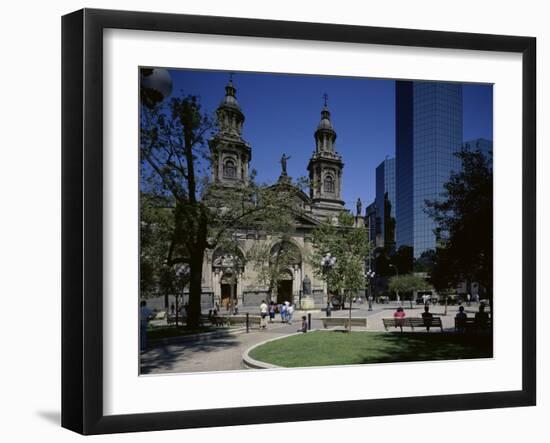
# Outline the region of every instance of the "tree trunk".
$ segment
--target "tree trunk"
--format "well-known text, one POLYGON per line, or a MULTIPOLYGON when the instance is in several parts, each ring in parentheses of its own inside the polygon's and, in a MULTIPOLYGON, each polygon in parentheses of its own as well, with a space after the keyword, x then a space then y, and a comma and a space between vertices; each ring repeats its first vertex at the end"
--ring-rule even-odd
POLYGON ((190 261, 190 272, 189 295, 187 318, 187 328, 198 328, 200 325, 201 305, 202 285, 202 275, 203 265, 204 249, 193 251, 191 260, 190 261))

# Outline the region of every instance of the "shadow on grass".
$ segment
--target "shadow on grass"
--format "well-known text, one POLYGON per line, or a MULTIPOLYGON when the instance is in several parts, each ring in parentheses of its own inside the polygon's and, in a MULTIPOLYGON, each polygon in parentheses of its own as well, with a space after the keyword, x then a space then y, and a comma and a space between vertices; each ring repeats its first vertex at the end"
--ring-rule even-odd
POLYGON ((171 344, 153 347, 141 352, 140 359, 140 374, 149 374, 155 372, 168 372, 172 371, 177 363, 184 362, 192 356, 195 358, 202 353, 207 353, 239 346, 239 341, 235 336, 231 335, 212 338, 205 340, 192 341, 179 344, 171 344))
POLYGON ((372 351, 365 356, 360 363, 375 363, 444 360, 483 358, 491 358, 493 354, 493 344, 491 335, 458 334, 452 333, 390 333, 381 335, 377 339, 377 344, 372 351))
POLYGON ((298 367, 399 362, 468 359, 479 358, 491 358, 493 354, 492 335, 476 335, 448 333, 401 333, 355 332, 345 334, 332 332, 315 332, 301 336, 294 336, 266 344, 251 351, 251 358, 285 367, 298 367))

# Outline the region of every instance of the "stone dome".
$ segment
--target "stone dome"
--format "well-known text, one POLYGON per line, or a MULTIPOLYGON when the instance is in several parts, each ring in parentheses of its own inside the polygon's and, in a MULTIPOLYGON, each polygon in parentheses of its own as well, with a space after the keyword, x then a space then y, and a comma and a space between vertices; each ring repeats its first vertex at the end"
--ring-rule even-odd
POLYGON ((330 120, 330 113, 326 104, 325 105, 321 113, 321 119, 318 125, 317 129, 320 130, 324 129, 333 131, 334 129, 330 120))
POLYGON ((241 109, 239 104, 237 100, 234 96, 228 95, 226 95, 220 104, 220 107, 228 107, 236 109, 240 111, 241 109))
POLYGON ((333 130, 333 127, 331 121, 327 118, 322 118, 317 128, 318 129, 326 129, 333 130))

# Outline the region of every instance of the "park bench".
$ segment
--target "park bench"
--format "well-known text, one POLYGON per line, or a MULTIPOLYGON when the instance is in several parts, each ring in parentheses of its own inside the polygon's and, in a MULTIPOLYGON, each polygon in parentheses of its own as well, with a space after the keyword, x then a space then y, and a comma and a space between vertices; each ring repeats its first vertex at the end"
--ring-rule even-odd
POLYGON ((415 327, 426 328, 440 328, 443 333, 443 329, 442 322, 440 317, 433 317, 429 319, 424 320, 423 318, 413 317, 406 317, 401 319, 395 318, 384 318, 382 319, 385 330, 388 331, 388 327, 399 327, 402 333, 404 327, 410 327, 413 332, 415 327))
MULTIPOLYGON (((167 324, 170 324, 175 323, 176 319, 176 315, 174 314, 167 314, 166 318, 167 322, 167 324)), ((183 323, 183 319, 184 320, 181 314, 178 317, 178 321, 179 323, 183 323)))
MULTIPOLYGON (((231 325, 242 324, 246 324, 246 315, 236 315, 234 316, 228 315, 224 316, 204 316, 204 321, 209 321, 212 325, 217 326, 231 325)), ((249 316, 249 325, 260 325, 260 316, 249 316)))
POLYGON ((221 326, 228 325, 229 323, 229 317, 227 316, 209 316, 211 317, 206 317, 206 320, 210 322, 212 326, 221 326))
MULTIPOLYGON (((350 319, 347 317, 327 317, 321 319, 324 328, 332 327, 341 326, 348 328, 350 319)), ((351 326, 367 327, 367 318, 363 317, 351 317, 351 326)))
MULTIPOLYGON (((246 315, 236 315, 234 316, 228 316, 227 319, 229 324, 231 325, 242 324, 246 324, 247 319, 246 315)), ((249 315, 248 318, 249 325, 252 326, 252 325, 259 326, 261 321, 261 317, 259 316, 253 316, 249 315)))
MULTIPOLYGON (((485 325, 481 326, 476 323, 475 318, 471 317, 473 318, 466 318, 464 323, 463 326, 466 332, 474 332, 490 330, 492 326, 491 319, 489 318, 486 323, 485 325)), ((455 317, 455 331, 459 331, 460 327, 457 323, 457 319, 455 317)))
POLYGON ((166 311, 159 311, 154 314, 152 319, 155 320, 160 320, 165 319, 167 314, 166 311))

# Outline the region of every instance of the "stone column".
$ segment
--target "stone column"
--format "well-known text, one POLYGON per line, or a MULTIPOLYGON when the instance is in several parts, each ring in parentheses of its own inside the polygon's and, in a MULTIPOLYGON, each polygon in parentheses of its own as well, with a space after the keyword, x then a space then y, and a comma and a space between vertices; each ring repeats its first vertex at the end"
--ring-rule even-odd
POLYGON ((301 282, 298 265, 294 265, 293 268, 293 302, 296 306, 299 302, 299 298, 301 282))
POLYGON ((220 277, 220 273, 218 272, 214 272, 213 275, 213 279, 212 277, 213 282, 214 302, 220 304, 221 304, 221 296, 220 277))
POLYGON ((242 291, 242 273, 238 273, 237 276, 236 294, 236 298, 238 302, 237 304, 239 305, 243 304, 242 291))

